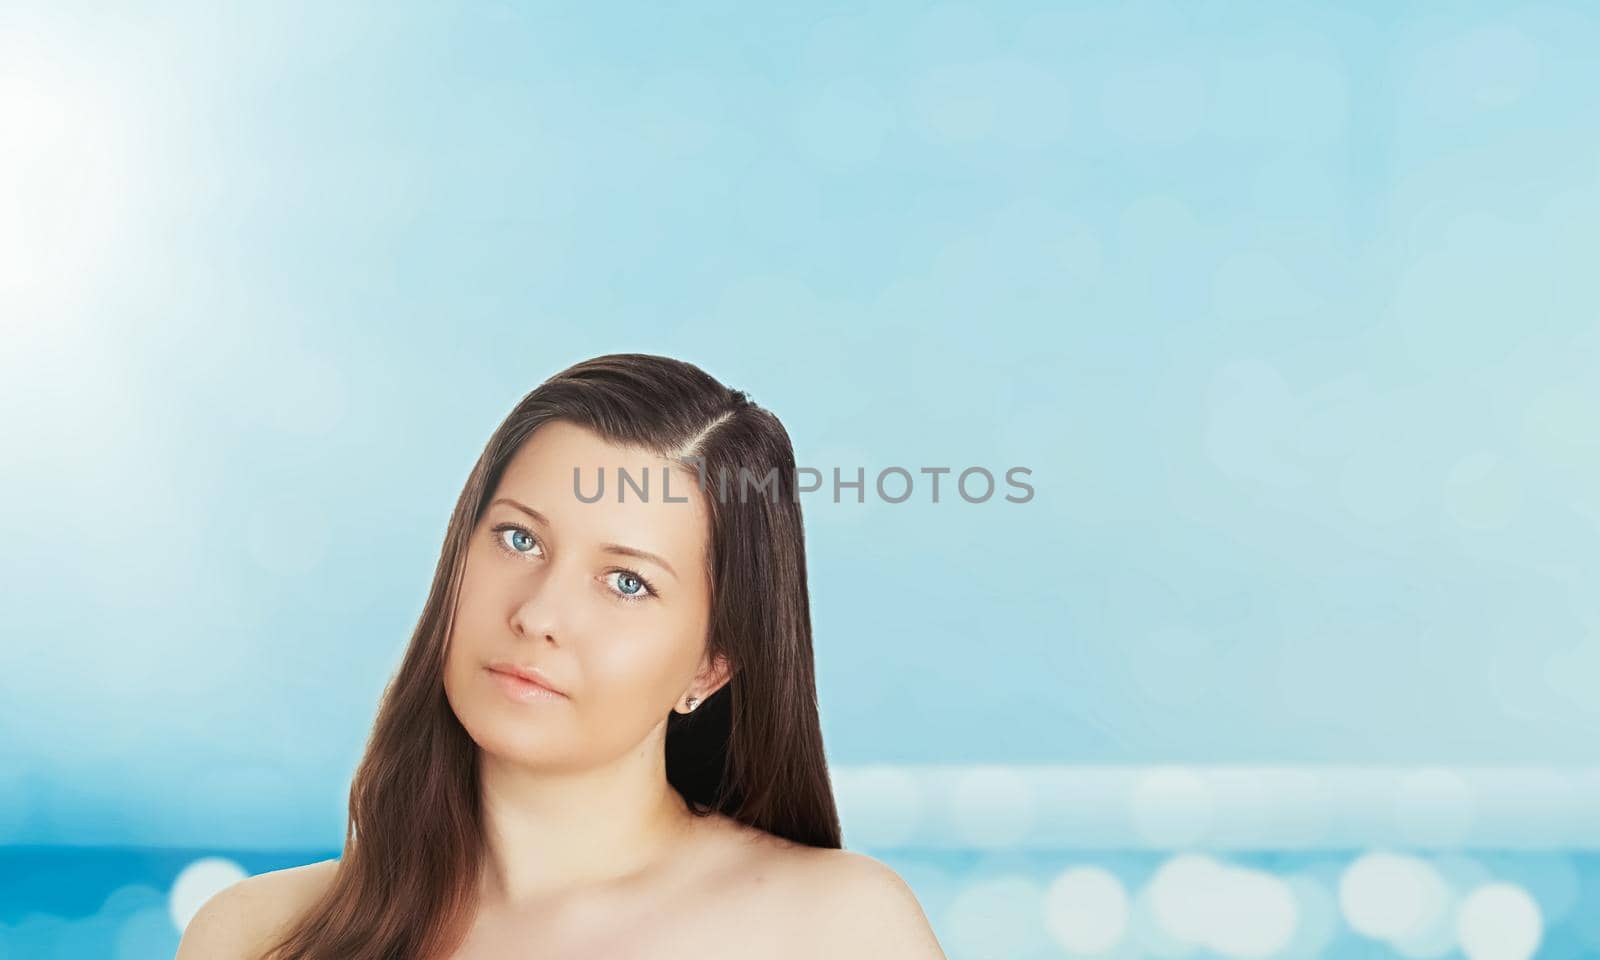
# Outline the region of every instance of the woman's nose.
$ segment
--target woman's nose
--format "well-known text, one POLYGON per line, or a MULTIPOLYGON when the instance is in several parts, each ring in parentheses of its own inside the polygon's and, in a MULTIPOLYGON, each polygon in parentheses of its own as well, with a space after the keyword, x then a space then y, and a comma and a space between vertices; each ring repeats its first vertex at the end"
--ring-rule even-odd
POLYGON ((517 635, 538 639, 563 640, 572 628, 576 614, 574 607, 582 598, 581 572, 560 570, 552 564, 528 580, 525 592, 513 611, 511 625, 517 635))

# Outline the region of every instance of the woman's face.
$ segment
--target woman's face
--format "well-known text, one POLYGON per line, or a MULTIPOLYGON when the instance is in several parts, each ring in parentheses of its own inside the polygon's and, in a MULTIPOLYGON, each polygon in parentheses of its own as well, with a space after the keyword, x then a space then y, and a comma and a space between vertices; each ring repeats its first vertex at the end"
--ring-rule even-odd
POLYGON ((511 459, 470 542, 444 671, 446 698, 466 730, 483 750, 528 764, 580 768, 613 759, 637 745, 660 724, 699 677, 695 692, 703 699, 726 679, 706 670, 710 591, 705 559, 709 515, 693 470, 643 452, 612 446, 582 427, 556 420, 539 427, 511 459), (509 694, 488 666, 498 660, 538 669, 565 697, 523 700, 509 694), (583 496, 592 498, 603 474, 605 494, 591 504, 579 499, 573 483, 577 468, 583 496), (618 553, 618 547, 646 552, 655 558, 618 553), (635 484, 621 486, 623 502, 618 502, 622 470, 635 484), (664 492, 663 470, 672 474, 664 492))

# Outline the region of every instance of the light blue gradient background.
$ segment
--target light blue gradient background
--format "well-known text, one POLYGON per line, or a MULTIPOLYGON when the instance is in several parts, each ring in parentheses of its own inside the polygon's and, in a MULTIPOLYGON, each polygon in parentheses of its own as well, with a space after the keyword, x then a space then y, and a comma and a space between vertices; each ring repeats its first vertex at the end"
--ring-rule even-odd
POLYGON ((885 466, 1030 467, 1031 503, 941 501, 832 503, 825 490, 805 500, 823 734, 833 764, 1593 764, 1600 723, 1600 271, 1600 116, 1594 111, 1600 15, 1584 4, 1107 4, 680 6, 24 3, 0 11, 0 404, 1 575, 0 843, 337 848, 348 780, 424 599, 450 508, 482 443, 518 398, 562 366, 602 352, 660 352, 693 361, 782 417, 806 466, 871 474, 885 466))

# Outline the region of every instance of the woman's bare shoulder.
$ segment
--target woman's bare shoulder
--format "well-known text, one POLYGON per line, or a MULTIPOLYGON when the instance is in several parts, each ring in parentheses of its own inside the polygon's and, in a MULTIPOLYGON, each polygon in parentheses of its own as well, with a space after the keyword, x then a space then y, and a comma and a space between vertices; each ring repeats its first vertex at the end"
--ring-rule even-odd
POLYGON ((337 871, 339 860, 331 859, 250 876, 227 887, 210 897, 191 918, 183 933, 175 960, 200 960, 207 958, 226 960, 255 960, 266 946, 322 894, 337 871))
POLYGON ((889 870, 883 863, 858 852, 842 848, 814 847, 772 837, 761 844, 763 855, 756 859, 760 869, 775 877, 782 878, 791 891, 819 897, 837 889, 841 883, 848 883, 879 870, 889 870))
POLYGON ((942 960, 944 955, 918 899, 904 879, 888 865, 864 853, 841 848, 812 847, 786 842, 768 846, 762 872, 777 880, 769 889, 770 916, 786 918, 787 947, 799 949, 798 955, 881 960, 942 960))
POLYGON ((836 872, 862 866, 872 859, 858 852, 840 848, 811 846, 720 814, 714 822, 718 834, 739 852, 736 862, 747 879, 754 876, 785 879, 792 882, 825 885, 836 872))

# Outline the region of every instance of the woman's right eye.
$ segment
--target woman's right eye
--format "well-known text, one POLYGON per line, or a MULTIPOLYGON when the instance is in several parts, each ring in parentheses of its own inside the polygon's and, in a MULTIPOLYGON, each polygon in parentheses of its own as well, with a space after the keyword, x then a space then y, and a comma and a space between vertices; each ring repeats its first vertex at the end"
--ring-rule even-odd
POLYGON ((529 531, 519 525, 511 524, 503 524, 494 528, 492 532, 496 543, 503 551, 516 556, 530 556, 532 548, 539 545, 538 539, 529 531), (513 536, 507 537, 507 532, 513 536))

